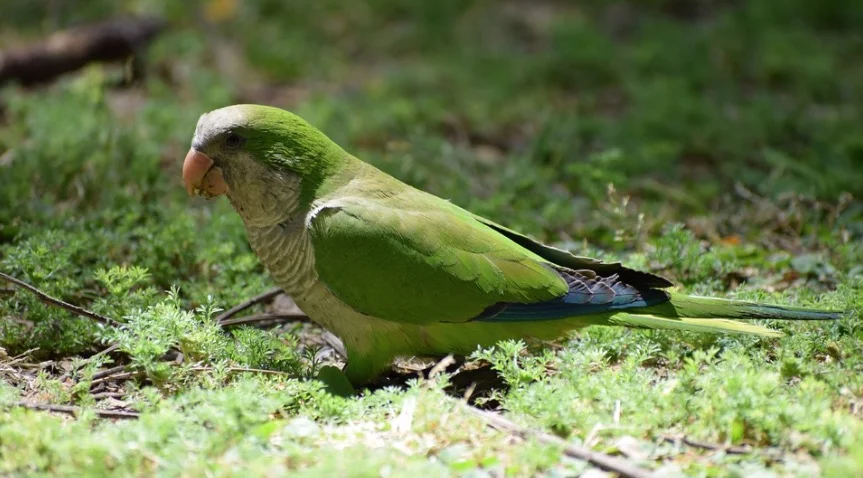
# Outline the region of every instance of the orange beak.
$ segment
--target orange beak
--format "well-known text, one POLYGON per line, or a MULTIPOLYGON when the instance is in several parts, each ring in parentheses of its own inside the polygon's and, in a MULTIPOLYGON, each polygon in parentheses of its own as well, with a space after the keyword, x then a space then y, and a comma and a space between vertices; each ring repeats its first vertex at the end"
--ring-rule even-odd
POLYGON ((190 149, 184 160, 182 176, 187 191, 189 195, 201 195, 208 198, 218 196, 227 192, 228 188, 227 183, 225 182, 220 168, 214 166, 214 162, 206 155, 194 149, 190 149))

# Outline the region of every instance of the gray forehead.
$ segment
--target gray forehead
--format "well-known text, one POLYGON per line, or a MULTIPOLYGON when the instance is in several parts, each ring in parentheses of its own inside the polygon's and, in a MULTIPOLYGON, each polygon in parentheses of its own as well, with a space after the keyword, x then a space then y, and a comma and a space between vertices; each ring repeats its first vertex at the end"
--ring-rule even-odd
POLYGON ((213 138, 236 128, 245 122, 246 116, 240 108, 235 106, 218 109, 202 115, 198 121, 192 142, 192 146, 199 150, 213 138))

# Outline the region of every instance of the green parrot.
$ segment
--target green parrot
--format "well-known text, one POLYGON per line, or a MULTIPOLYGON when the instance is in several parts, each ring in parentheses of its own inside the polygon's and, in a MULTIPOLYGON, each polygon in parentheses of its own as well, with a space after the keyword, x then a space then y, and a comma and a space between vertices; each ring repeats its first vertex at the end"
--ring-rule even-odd
POLYGON ((466 355, 505 339, 531 338, 550 340, 588 325, 609 325, 704 332, 744 333, 770 337, 781 336, 779 331, 730 319, 778 319, 801 320, 838 319, 842 313, 684 295, 663 290, 674 285, 664 278, 621 265, 578 256, 544 244, 402 182, 351 155, 301 118, 282 109, 257 105, 233 105, 201 115, 182 172, 188 194, 209 197, 225 194, 244 222, 250 244, 278 285, 288 293, 311 319, 343 339, 348 358, 344 373, 353 385, 364 385, 384 371, 396 356, 466 355))

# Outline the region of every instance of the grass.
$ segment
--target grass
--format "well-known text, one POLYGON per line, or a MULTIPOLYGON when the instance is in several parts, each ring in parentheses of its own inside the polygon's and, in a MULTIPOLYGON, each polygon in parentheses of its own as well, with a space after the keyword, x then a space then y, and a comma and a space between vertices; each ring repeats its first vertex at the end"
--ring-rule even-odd
MULTIPOLYGON (((172 28, 146 51, 147 77, 123 87, 123 66, 92 66, 34 91, 9 85, 0 94, 0 269, 55 296, 124 322, 124 328, 105 327, 42 303, 23 291, 0 289, 0 293, 0 473, 17 477, 56 474, 198 476, 268 475, 283 472, 311 475, 568 476, 588 471, 590 465, 564 456, 560 447, 494 430, 463 408, 465 369, 491 367, 501 378, 491 390, 477 388, 471 403, 498 411, 517 423, 672 476, 853 476, 863 473, 863 246, 863 167, 863 73, 858 26, 863 10, 856 2, 566 2, 546 1, 338 2, 138 2, 84 2, 57 7, 51 2, 18 2, 0 18, 4 43, 31 39, 56 29, 122 12, 158 13, 172 20, 172 28), (241 222, 225 201, 188 200, 180 184, 180 165, 199 113, 236 101, 268 103, 298 112, 350 151, 401 179, 510 226, 583 255, 617 259, 671 277, 684 292, 849 310, 848 317, 836 323, 770 323, 787 336, 768 340, 595 327, 544 348, 516 342, 477 352, 458 374, 396 381, 349 399, 329 395, 310 376, 337 357, 319 329, 296 321, 276 327, 220 329, 212 317, 273 285, 246 242, 241 222), (74 418, 8 406, 19 401, 81 406, 85 412, 74 418), (140 420, 99 420, 90 409, 139 409, 140 420), (743 455, 685 444, 681 439, 745 448, 743 455), (96 375, 122 364, 125 379, 96 375)), ((251 311, 286 309, 279 301, 251 311)), ((417 360, 396 367, 405 375, 417 360)))

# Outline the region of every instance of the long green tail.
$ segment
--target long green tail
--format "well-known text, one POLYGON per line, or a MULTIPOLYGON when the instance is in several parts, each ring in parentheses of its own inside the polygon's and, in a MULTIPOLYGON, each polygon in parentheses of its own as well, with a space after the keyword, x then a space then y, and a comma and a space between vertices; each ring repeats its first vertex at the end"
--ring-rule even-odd
POLYGON ((626 313, 617 314, 608 319, 611 324, 635 327, 684 330, 698 332, 731 333, 751 334, 769 337, 783 336, 781 332, 764 327, 728 319, 820 320, 837 320, 843 316, 843 312, 780 306, 743 301, 692 296, 670 293, 671 301, 626 313))

